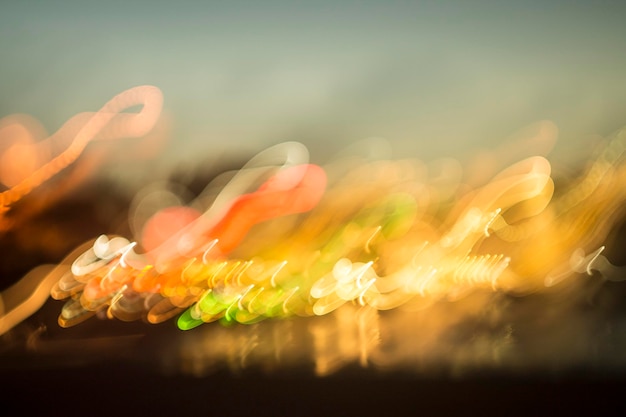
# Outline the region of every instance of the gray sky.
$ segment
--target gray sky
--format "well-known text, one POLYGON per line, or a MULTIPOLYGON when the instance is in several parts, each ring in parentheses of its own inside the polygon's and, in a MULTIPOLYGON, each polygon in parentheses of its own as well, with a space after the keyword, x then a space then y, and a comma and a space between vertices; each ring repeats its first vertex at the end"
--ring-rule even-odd
POLYGON ((95 110, 120 91, 141 84, 154 84, 163 90, 166 110, 174 122, 173 139, 160 163, 174 167, 205 156, 236 149, 250 155, 268 145, 287 140, 302 141, 312 149, 314 157, 372 135, 391 141, 396 155, 430 159, 437 156, 456 155, 468 149, 495 144, 519 128, 541 119, 553 120, 561 129, 560 146, 564 149, 589 138, 590 133, 607 134, 626 124, 626 10, 620 1, 574 2, 487 1, 457 2, 425 1, 319 1, 315 2, 121 1, 4 1, 0 3, 0 117, 16 112, 31 113, 52 132, 76 112, 95 110))

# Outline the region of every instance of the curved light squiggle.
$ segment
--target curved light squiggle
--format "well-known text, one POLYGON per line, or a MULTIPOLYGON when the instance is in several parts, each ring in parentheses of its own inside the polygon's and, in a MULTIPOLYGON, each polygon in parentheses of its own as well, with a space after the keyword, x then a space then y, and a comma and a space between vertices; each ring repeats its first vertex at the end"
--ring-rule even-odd
MULTIPOLYGON (((9 207, 46 181, 77 160, 89 142, 95 139, 106 140, 128 137, 136 137, 143 136, 151 130, 160 116, 163 100, 162 93, 158 88, 151 86, 141 86, 124 91, 113 98, 102 107, 98 112, 80 114, 69 120, 59 131, 38 145, 54 148, 57 143, 68 143, 66 148, 39 167, 28 173, 20 175, 21 179, 9 189, 0 194, 0 214, 7 211, 9 207), (141 112, 134 114, 121 112, 126 109, 137 105, 143 105, 141 112)), ((3 171, 3 177, 10 177, 10 173, 3 171)))
MULTIPOLYGON (((171 192, 171 204, 134 223, 135 240, 119 236, 101 236, 50 273, 43 273, 45 286, 50 286, 53 298, 67 300, 59 318, 60 326, 73 326, 98 313, 125 321, 142 319, 154 324, 177 317, 178 328, 187 330, 209 322, 253 324, 265 319, 298 316, 322 316, 351 305, 368 312, 400 308, 415 309, 438 300, 457 300, 476 291, 526 294, 556 285, 575 274, 599 272, 608 279, 619 280, 615 267, 601 254, 612 225, 621 214, 626 195, 626 166, 623 162, 626 135, 621 131, 599 152, 579 178, 564 187, 557 187, 551 176, 553 167, 545 156, 529 156, 493 174, 490 167, 479 175, 463 175, 459 162, 444 160, 435 167, 413 160, 394 161, 347 158, 321 166, 310 163, 306 148, 295 141, 277 145, 256 155, 241 170, 208 185, 207 191, 186 205, 171 192)), ((67 151, 2 195, 4 208, 73 161, 91 138, 143 134, 155 120, 161 94, 150 88, 121 95, 84 123, 67 151), (145 102, 152 95, 154 105, 138 115, 116 114, 129 103, 145 102)), ((552 147, 553 125, 544 124, 537 137, 542 149, 552 147)))
MULTIPOLYGON (((132 243, 125 239, 100 237, 74 265, 74 281, 66 292, 58 286, 52 291, 55 298, 65 298, 80 291, 64 308, 60 321, 65 327, 81 320, 85 313, 106 309, 109 316, 126 320, 143 318, 155 324, 180 314, 177 325, 183 330, 214 321, 248 323, 276 317, 325 315, 348 303, 383 310, 443 299, 455 300, 477 290, 527 293, 555 283, 551 277, 555 269, 564 268, 566 276, 579 272, 566 257, 580 248, 583 236, 592 247, 607 234, 601 219, 589 219, 588 213, 599 210, 595 201, 605 199, 609 190, 615 211, 626 196, 619 188, 607 189, 601 185, 608 179, 618 180, 625 172, 616 158, 603 168, 603 181, 597 180, 597 161, 580 179, 587 184, 582 198, 577 186, 553 196, 554 188, 547 159, 535 155, 506 168, 485 185, 459 194, 439 194, 413 162, 376 161, 357 164, 329 181, 325 192, 325 172, 316 165, 297 165, 281 168, 255 191, 238 195, 230 190, 244 191, 246 186, 229 184, 205 213, 188 222, 181 232, 144 254, 137 254, 132 243), (547 237, 553 248, 536 253, 536 244, 547 237), (558 222, 561 217, 568 218, 567 224, 558 222)), ((161 220, 166 224, 176 217, 176 210, 159 220, 159 213, 147 223, 148 230, 161 220)), ((267 170, 242 171, 248 185, 255 182, 249 178, 267 170)), ((587 269, 601 265, 596 258, 589 260, 587 269)))

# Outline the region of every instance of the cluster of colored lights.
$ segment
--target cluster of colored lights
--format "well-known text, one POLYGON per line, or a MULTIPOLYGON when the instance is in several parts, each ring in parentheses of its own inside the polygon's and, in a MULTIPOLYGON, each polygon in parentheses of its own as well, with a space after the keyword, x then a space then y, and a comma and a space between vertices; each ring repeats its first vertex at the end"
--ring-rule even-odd
MULTIPOLYGON (((626 172, 621 161, 626 139, 623 131, 606 144, 576 181, 556 191, 549 162, 544 156, 532 156, 490 174, 491 180, 475 184, 463 181, 453 165, 440 167, 436 175, 424 164, 416 160, 383 161, 356 157, 333 161, 324 167, 309 163, 306 148, 297 142, 280 144, 257 155, 207 199, 202 197, 192 204, 164 206, 143 220, 133 242, 123 237, 100 236, 54 270, 53 298, 67 300, 59 318, 60 326, 69 327, 97 314, 126 321, 142 319, 155 324, 177 317, 179 329, 187 330, 211 322, 251 324, 268 318, 325 315, 347 304, 385 310, 444 299, 453 300, 477 290, 529 293, 555 284, 576 273, 598 270, 610 279, 610 264, 599 255, 614 219, 622 213, 626 172)), ((52 174, 43 168, 24 180, 23 191, 4 194, 4 207, 52 174)), ((116 117, 112 110, 90 120, 98 125, 81 136, 80 147, 116 117)), ((65 166, 78 156, 77 151, 63 158, 65 166)))
MULTIPOLYGON (((89 250, 79 257, 51 293, 56 299, 70 298, 59 319, 62 326, 70 326, 100 311, 123 320, 145 319, 153 324, 178 316, 178 327, 187 330, 207 322, 254 323, 267 318, 325 315, 347 303, 384 310, 441 299, 456 299, 478 289, 529 292, 551 284, 559 272, 571 275, 579 271, 570 256, 583 247, 583 236, 591 247, 606 236, 606 225, 593 213, 599 213, 600 201, 623 201, 624 193, 618 189, 601 186, 607 181, 619 181, 624 175, 615 153, 602 152, 579 181, 587 186, 576 185, 554 197, 549 162, 543 157, 530 157, 498 173, 491 182, 463 194, 438 192, 410 161, 362 161, 357 164, 327 168, 333 175, 330 179, 321 167, 309 164, 246 167, 243 171, 266 179, 256 191, 233 196, 228 187, 242 188, 231 183, 221 192, 232 196, 217 210, 214 203, 203 215, 187 207, 169 208, 155 214, 144 226, 141 245, 148 250, 137 255, 136 245, 123 238, 100 237, 89 250)), ((264 154, 294 154, 301 145, 290 143, 266 150, 264 154)), ((598 256, 586 260, 587 271, 598 256)))

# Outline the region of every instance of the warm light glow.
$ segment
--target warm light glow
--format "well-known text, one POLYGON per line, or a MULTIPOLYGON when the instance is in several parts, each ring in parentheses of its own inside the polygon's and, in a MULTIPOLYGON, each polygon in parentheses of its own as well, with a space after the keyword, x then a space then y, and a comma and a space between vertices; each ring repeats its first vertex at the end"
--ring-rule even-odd
POLYGON ((107 140, 128 137, 144 136, 152 129, 160 115, 163 100, 160 90, 151 86, 139 86, 121 93, 104 105, 98 112, 78 114, 69 120, 53 135, 35 144, 28 134, 14 139, 16 132, 34 130, 38 127, 32 123, 24 125, 21 118, 9 118, 0 122, 0 126, 5 125, 5 129, 0 129, 0 144, 12 140, 17 141, 0 155, 3 162, 0 174, 0 181, 9 186, 9 189, 0 193, 0 215, 12 205, 43 183, 77 160, 89 142, 93 140, 107 140), (123 111, 136 105, 143 105, 142 110, 137 114, 123 113, 123 111), (51 153, 50 157, 43 156, 51 153))
MULTIPOLYGON (((429 166, 418 160, 380 160, 349 155, 321 165, 310 163, 306 147, 294 141, 277 145, 260 153, 238 171, 219 177, 191 202, 183 203, 174 190, 156 189, 138 194, 129 220, 136 236, 101 236, 78 249, 59 265, 37 268, 4 293, 0 333, 7 331, 42 305, 49 290, 55 299, 66 300, 58 324, 67 328, 94 316, 159 323, 176 318, 179 329, 188 330, 216 321, 227 327, 237 323, 253 325, 266 319, 329 316, 311 325, 317 374, 329 374, 349 361, 385 363, 385 358, 375 353, 380 343, 378 325, 382 310, 420 311, 441 302, 454 302, 470 297, 474 309, 490 301, 480 295, 500 293, 523 295, 566 284, 569 277, 597 272, 610 280, 621 280, 619 271, 602 254, 612 226, 624 213, 626 166, 621 159, 626 145, 624 130, 605 143, 578 178, 556 188, 550 161, 542 155, 525 155, 529 146, 545 155, 555 142, 556 128, 545 122, 518 142, 478 157, 464 174, 458 161, 444 160, 429 166), (510 165, 499 167, 501 160, 512 161, 510 165), (525 157, 512 162, 517 153, 525 157)), ((47 141, 64 140, 67 148, 49 159, 28 136, 29 127, 11 122, 1 131, 15 138, 0 156, 9 163, 2 164, 0 180, 10 188, 0 195, 5 213, 18 200, 77 159, 90 140, 145 135, 155 124, 161 108, 161 93, 154 87, 137 87, 115 97, 98 112, 79 115, 47 141), (145 106, 137 115, 120 112, 136 103, 145 106)))

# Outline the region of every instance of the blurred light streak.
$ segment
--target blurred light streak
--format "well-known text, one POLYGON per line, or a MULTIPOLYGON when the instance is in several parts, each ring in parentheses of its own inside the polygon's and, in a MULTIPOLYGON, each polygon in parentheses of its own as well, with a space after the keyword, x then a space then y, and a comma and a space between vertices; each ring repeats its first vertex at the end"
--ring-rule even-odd
POLYGON ((32 132, 43 130, 31 119, 18 116, 10 116, 0 121, 0 143, 9 145, 0 155, 2 162, 0 173, 0 181, 10 188, 0 193, 0 220, 4 222, 4 217, 12 205, 77 160, 89 142, 93 140, 103 141, 120 138, 144 136, 153 128, 160 116, 163 98, 159 89, 152 86, 141 86, 130 89, 119 94, 106 103, 98 112, 78 114, 66 122, 54 135, 35 143, 32 132), (138 114, 124 113, 124 110, 139 105, 143 106, 138 114))
POLYGON ((90 245, 86 244, 77 248, 69 254, 65 261, 57 265, 42 265, 33 269, 16 283, 4 291, 0 292, 0 335, 2 335, 40 309, 49 297, 52 289, 66 278, 70 272, 67 261, 72 261, 90 245))
MULTIPOLYGON (((61 327, 71 327, 94 316, 159 323, 177 317, 178 328, 186 331, 217 320, 222 326, 210 326, 220 339, 197 339, 200 350, 181 342, 183 360, 193 373, 202 374, 224 360, 236 370, 276 354, 269 366, 277 365, 292 346, 273 342, 270 348, 263 346, 273 329, 288 329, 286 340, 297 340, 293 317, 299 317, 311 342, 315 373, 325 376, 350 363, 392 369, 405 360, 420 363, 422 354, 430 357, 445 330, 488 307, 501 295, 523 295, 563 288, 570 277, 597 272, 608 281, 623 281, 622 271, 601 254, 609 242, 611 229, 624 213, 626 171, 623 156, 626 146, 626 129, 600 145, 578 177, 558 185, 552 177, 552 165, 546 157, 556 141, 556 127, 545 121, 521 132, 511 144, 482 154, 469 163, 468 173, 457 160, 445 159, 428 164, 413 159, 396 160, 378 159, 364 148, 363 155, 345 154, 321 166, 310 162, 307 148, 296 142, 283 143, 260 152, 239 170, 218 175, 197 197, 171 184, 159 184, 137 194, 129 216, 133 237, 103 235, 75 250, 60 265, 37 267, 2 295, 3 306, 0 333, 6 332, 41 306, 49 294, 66 302, 58 319, 61 327), (400 340, 414 318, 428 331, 420 340, 400 340), (261 325, 265 319, 274 319, 277 324, 261 325), (444 317, 446 305, 450 306, 450 317, 444 317), (395 346, 388 347, 390 332, 395 346), (412 343, 421 346, 411 353, 412 343)), ((139 87, 118 95, 98 112, 74 120, 76 134, 65 150, 47 162, 32 148, 6 150, 26 158, 25 166, 10 165, 0 179, 12 187, 2 194, 4 210, 76 159, 90 140, 145 135, 155 124, 161 109, 161 94, 155 87, 139 87), (145 108, 138 114, 119 113, 126 108, 141 103, 145 108)), ((483 361, 497 363, 511 347, 514 329, 504 323, 497 338, 480 341, 475 348, 488 356, 483 361)))
MULTIPOLYGON (((529 242, 543 237, 544 228, 533 228, 520 235, 506 234, 511 229, 546 219, 572 209, 578 202, 568 202, 570 191, 551 202, 554 187, 550 175, 550 162, 534 155, 504 169, 483 186, 441 196, 434 193, 424 207, 417 204, 429 179, 398 174, 394 161, 361 162, 329 182, 329 188, 318 206, 313 205, 322 197, 314 193, 312 205, 294 194, 286 200, 281 193, 294 193, 312 171, 323 172, 315 165, 299 165, 281 170, 260 186, 257 191, 240 196, 218 193, 216 198, 225 208, 210 215, 216 203, 202 215, 186 207, 168 208, 152 217, 144 228, 143 239, 152 239, 145 256, 136 254, 128 240, 113 239, 120 242, 116 250, 98 250, 98 242, 110 243, 102 235, 92 249, 78 259, 87 259, 88 269, 82 273, 74 263, 75 279, 86 284, 81 297, 83 308, 93 311, 110 304, 109 314, 116 315, 115 304, 125 297, 140 300, 154 293, 170 299, 173 307, 189 309, 179 319, 180 328, 188 329, 212 321, 253 323, 264 318, 293 315, 326 315, 350 301, 384 310, 399 307, 421 297, 453 300, 479 289, 525 293, 538 290, 565 251, 574 251, 585 230, 596 230, 600 225, 583 223, 581 233, 562 243, 558 251, 544 253, 547 264, 531 265, 532 253, 518 259, 511 254, 527 251, 529 242), (253 233, 246 241, 264 240, 265 244, 257 248, 235 249, 254 223, 263 223, 271 218, 271 227, 289 231, 287 241, 269 231, 253 233), (160 221, 170 228, 181 216, 187 218, 160 238, 149 238, 160 221), (273 205, 264 204, 243 215, 238 213, 266 192, 273 205), (149 260, 159 258, 162 247, 167 248, 165 262, 155 270, 149 260), (294 225, 283 215, 311 211, 294 225), (499 252, 485 252, 488 247, 501 248, 499 252), (236 233, 230 242, 224 233, 236 233), (231 260, 226 257, 233 249, 236 256, 231 260), (432 212, 425 224, 419 219, 432 212), (292 207, 294 201, 301 201, 304 206, 292 207), (212 227, 198 223, 198 218, 209 223, 212 227), (126 255, 137 262, 124 262, 126 255), (256 305, 262 298, 263 308, 256 305), (424 226, 431 230, 424 235, 424 226), (293 171, 301 166, 305 171, 293 171)), ((598 179, 585 188, 585 199, 601 191, 598 179)), ((596 178, 594 163, 582 181, 596 178)), ((261 161, 271 154, 266 151, 252 161, 261 161)), ((54 296, 64 299, 68 295, 61 291, 54 296)), ((236 174, 225 189, 233 187, 236 174)), ((439 186, 442 178, 436 177, 433 181, 439 186)), ((76 303, 71 301, 67 308, 74 308, 76 303)), ((616 201, 626 196, 618 194, 616 201)))

